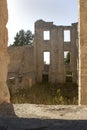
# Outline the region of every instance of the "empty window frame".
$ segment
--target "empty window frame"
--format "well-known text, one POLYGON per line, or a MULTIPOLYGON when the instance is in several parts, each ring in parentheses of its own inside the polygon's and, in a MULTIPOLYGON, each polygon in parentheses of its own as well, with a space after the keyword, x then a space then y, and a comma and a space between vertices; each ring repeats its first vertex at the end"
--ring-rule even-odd
POLYGON ((64 30, 64 42, 70 42, 71 38, 70 40, 70 30, 64 30))
POLYGON ((50 40, 50 31, 43 31, 43 39, 46 40, 50 40))
POLYGON ((71 64, 70 63, 70 51, 64 51, 64 63, 67 65, 71 64))
POLYGON ((66 74, 66 82, 72 82, 73 76, 72 71, 67 71, 66 74))
POLYGON ((47 52, 43 52, 43 60, 45 65, 50 65, 50 52, 46 51, 47 52))
POLYGON ((48 82, 49 80, 49 75, 47 74, 43 74, 42 77, 42 81, 44 82, 48 82))

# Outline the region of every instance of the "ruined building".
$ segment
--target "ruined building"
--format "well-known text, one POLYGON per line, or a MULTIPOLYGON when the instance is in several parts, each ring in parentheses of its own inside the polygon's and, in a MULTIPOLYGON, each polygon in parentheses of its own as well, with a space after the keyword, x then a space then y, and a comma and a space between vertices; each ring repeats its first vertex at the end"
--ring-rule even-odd
POLYGON ((42 81, 42 77, 43 79, 44 75, 48 75, 48 79, 50 82, 54 82, 63 83, 66 81, 67 71, 70 72, 71 72, 72 80, 72 82, 77 82, 77 67, 78 49, 78 39, 77 24, 72 24, 72 26, 59 26, 53 25, 53 22, 45 22, 41 20, 40 20, 35 23, 35 32, 34 49, 35 66, 36 80, 38 81, 42 81), (64 61, 64 54, 67 50, 70 54, 70 62, 69 64, 65 64, 64 61), (45 52, 48 52, 50 57, 49 65, 44 64, 44 56, 45 52), (65 36, 65 34, 68 32, 67 36, 68 34, 69 39, 66 39, 65 36), (47 40, 45 35, 47 35, 46 33, 48 33, 48 35, 47 40))
POLYGON ((77 83, 78 81, 78 74, 77 70, 78 56, 78 32, 77 23, 75 23, 70 26, 57 26, 52 23, 54 22, 46 22, 42 20, 38 20, 35 24, 35 34, 33 44, 31 45, 19 47, 9 47, 8 51, 10 56, 10 62, 8 72, 8 80, 9 78, 11 83, 12 81, 13 86, 22 87, 26 86, 27 87, 31 87, 33 83, 38 82, 42 82, 43 80, 47 80, 48 82, 57 83, 65 83, 68 76, 69 77, 70 75, 72 82, 77 83), (70 54, 70 61, 71 62, 67 63, 64 62, 64 58, 67 52, 70 54), (48 63, 46 63, 45 58, 47 55, 48 57, 48 63), (68 39, 65 38, 68 37, 68 39))
MULTIPOLYGON (((41 81, 44 76, 42 76, 47 74, 48 76, 48 80, 53 82, 57 82, 57 79, 59 80, 60 78, 60 82, 64 82, 66 71, 65 71, 67 67, 63 67, 65 66, 63 60, 64 56, 62 52, 64 52, 65 48, 69 49, 70 46, 70 52, 71 58, 70 63, 70 69, 73 81, 74 82, 78 78, 74 79, 74 74, 76 77, 78 76, 76 67, 77 68, 79 68, 79 92, 79 104, 83 104, 83 105, 87 104, 87 0, 78 0, 79 14, 79 29, 78 27, 79 37, 77 41, 77 25, 76 27, 74 23, 71 27, 62 27, 64 26, 58 27, 56 26, 51 23, 46 23, 43 21, 37 21, 36 24, 35 34, 35 38, 32 48, 31 46, 33 55, 31 54, 28 56, 33 58, 32 62, 28 62, 29 64, 33 63, 31 68, 34 68, 27 71, 26 67, 25 62, 21 62, 25 59, 23 53, 20 60, 19 58, 20 56, 20 51, 15 57, 13 54, 14 62, 13 59, 10 63, 9 68, 8 78, 17 80, 16 84, 20 83, 21 84, 25 78, 25 80, 31 87, 33 80, 32 80, 33 78, 35 82, 37 81, 41 81), (45 67, 44 68, 43 55, 43 51, 48 51, 50 55, 50 65, 45 67), (70 29, 70 41, 65 44, 64 39, 64 29, 70 29), (49 31, 50 28, 50 39, 46 40, 43 40, 43 31, 41 30, 48 31, 49 31), (79 67, 78 66, 78 53, 79 55, 79 67), (55 55, 57 55, 58 59, 56 58, 58 60, 55 60, 55 55), (57 78, 55 76, 57 70, 58 74, 57 72, 57 78), (18 67, 15 67, 17 63, 18 67), (55 45, 57 47, 54 47, 54 43, 55 45), (58 44, 56 44, 57 42, 58 40, 58 44), (79 42, 79 46, 78 48, 78 44, 79 42), (40 62, 41 66, 39 64, 40 62), (13 68, 13 69, 10 68, 14 67, 13 68), (39 24, 40 26, 37 25, 39 24), (43 44, 44 41, 44 46, 43 44), (79 54, 78 52, 79 49, 79 54), (23 72, 21 71, 24 70, 23 72), (34 72, 34 77, 33 75, 34 72)), ((7 51, 7 43, 8 39, 6 26, 8 18, 7 4, 7 0, 1 0, 0 3, 1 8, 0 9, 0 19, 1 17, 0 24, 0 29, 1 27, 0 34, 0 83, 0 89, 1 87, 0 96, 0 103, 5 102, 10 102, 10 97, 8 89, 6 83, 7 70, 7 66, 9 62, 9 57, 7 51)), ((9 53, 12 60, 12 54, 10 53, 11 49, 15 50, 13 49, 15 48, 9 48, 9 53)), ((15 85, 14 81, 12 81, 14 85, 15 85)), ((28 51, 28 48, 30 47, 26 47, 28 51)), ((27 67, 29 67, 28 64, 27 67)))

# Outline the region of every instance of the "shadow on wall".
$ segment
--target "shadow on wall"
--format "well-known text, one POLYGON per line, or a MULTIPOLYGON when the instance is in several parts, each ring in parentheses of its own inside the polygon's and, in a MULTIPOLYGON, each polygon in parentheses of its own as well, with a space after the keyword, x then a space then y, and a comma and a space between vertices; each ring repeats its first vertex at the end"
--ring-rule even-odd
POLYGON ((66 120, 50 119, 41 119, 33 118, 29 119, 25 118, 7 118, 3 119, 3 118, 1 119, 0 117, 0 130, 87 130, 87 120, 66 120))
POLYGON ((6 118, 7 117, 16 117, 13 106, 11 103, 4 103, 0 104, 0 117, 6 118))

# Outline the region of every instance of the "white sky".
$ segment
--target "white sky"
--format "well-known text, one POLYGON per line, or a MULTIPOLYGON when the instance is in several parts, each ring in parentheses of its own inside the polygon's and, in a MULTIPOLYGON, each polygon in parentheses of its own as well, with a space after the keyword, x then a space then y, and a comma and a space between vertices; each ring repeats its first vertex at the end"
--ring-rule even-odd
POLYGON ((9 43, 10 44, 12 44, 14 40, 14 38, 17 32, 19 32, 19 30, 24 29, 25 31, 27 30, 31 30, 34 34, 34 25, 35 21, 40 20, 38 19, 43 19, 45 21, 54 22, 55 25, 69 25, 78 21, 78 0, 7 0, 8 4, 8 8, 9 18, 7 26, 8 27, 9 43))

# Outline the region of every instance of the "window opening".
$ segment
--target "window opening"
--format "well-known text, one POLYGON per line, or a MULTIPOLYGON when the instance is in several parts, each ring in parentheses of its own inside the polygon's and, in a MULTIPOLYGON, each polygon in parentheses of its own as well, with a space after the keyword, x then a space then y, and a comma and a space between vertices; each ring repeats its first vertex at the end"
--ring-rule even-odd
POLYGON ((50 52, 43 52, 44 64, 45 65, 50 65, 50 52))
POLYGON ((50 31, 44 31, 43 34, 43 39, 46 40, 50 40, 50 31))
POLYGON ((64 63, 67 65, 71 64, 70 63, 70 51, 64 51, 64 63))
POLYGON ((48 74, 43 74, 42 77, 42 81, 44 82, 48 82, 49 81, 49 77, 48 74))
POLYGON ((70 30, 64 30, 64 42, 70 42, 70 30))
POLYGON ((66 74, 66 82, 72 82, 72 72, 71 71, 67 71, 66 74))

